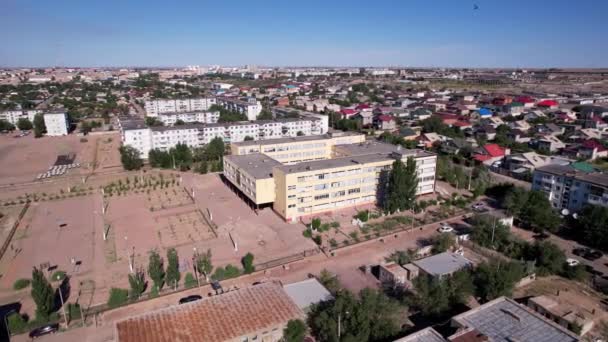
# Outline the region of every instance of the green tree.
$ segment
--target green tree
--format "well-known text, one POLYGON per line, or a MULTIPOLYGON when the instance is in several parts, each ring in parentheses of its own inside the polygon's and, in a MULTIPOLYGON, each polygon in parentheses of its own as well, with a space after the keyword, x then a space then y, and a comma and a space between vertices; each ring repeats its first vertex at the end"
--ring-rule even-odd
POLYGON ((271 120, 273 119, 273 115, 271 111, 266 109, 263 109, 260 113, 257 118, 257 120, 271 120))
POLYGON ((163 122, 153 117, 146 117, 145 120, 145 124, 148 126, 154 127, 155 126, 163 126, 163 122))
POLYGON ((107 303, 107 305, 111 308, 115 308, 123 305, 127 303, 129 298, 129 292, 127 289, 115 288, 111 288, 107 303))
POLYGON ((243 267, 245 273, 247 274, 251 273, 255 271, 255 267, 253 264, 254 259, 254 255, 251 253, 247 253, 241 260, 243 267))
POLYGON ((145 290, 146 284, 145 277, 145 273, 143 269, 138 269, 132 274, 128 274, 128 278, 131 290, 130 293, 130 297, 133 299, 138 299, 145 290))
POLYGON ((179 119, 174 123, 174 126, 179 126, 187 124, 183 121, 184 120, 179 119))
POLYGON ((320 273, 318 279, 321 284, 329 291, 334 294, 340 291, 342 288, 337 276, 333 274, 326 269, 322 269, 320 273))
POLYGON ((0 119, 0 132, 7 131, 11 131, 15 130, 15 126, 11 123, 6 120, 2 119, 0 119))
POLYGON ((179 143, 174 147, 169 150, 169 154, 170 154, 175 167, 183 171, 189 169, 193 161, 193 157, 192 150, 185 144, 179 143))
POLYGON ((29 119, 25 118, 19 118, 17 122, 17 126, 19 130, 23 131, 26 130, 30 130, 33 128, 33 124, 32 123, 29 119))
POLYGON ((173 161, 172 157, 169 152, 165 151, 161 151, 160 149, 153 149, 149 151, 148 157, 148 161, 151 167, 158 167, 167 169, 173 167, 173 161))
POLYGON ((45 132, 46 134, 46 127, 43 115, 39 113, 34 116, 33 127, 34 125, 34 134, 36 138, 38 138, 42 137, 45 132))
POLYGON ((474 282, 477 294, 482 300, 487 301, 503 296, 511 296, 513 290, 515 285, 524 275, 524 267, 521 263, 513 262, 507 262, 500 260, 493 260, 480 264, 477 268, 474 275, 474 282))
POLYGON ((529 248, 527 260, 536 260, 537 273, 541 276, 553 274, 557 274, 561 272, 566 262, 566 257, 563 251, 556 245, 549 241, 544 241, 542 242, 537 242, 529 248))
POLYGON ((208 249, 206 253, 198 254, 196 260, 196 267, 198 271, 204 275, 207 281, 209 280, 209 275, 211 275, 213 270, 212 259, 212 254, 210 249, 208 249))
POLYGON ((528 195, 524 207, 520 209, 519 216, 520 220, 527 223, 535 232, 542 233, 546 230, 554 232, 559 228, 560 220, 559 215, 555 212, 546 196, 541 191, 531 191, 528 195))
POLYGON ((164 268, 163 261, 161 257, 156 250, 152 250, 149 255, 148 270, 148 275, 152 280, 155 287, 159 290, 163 287, 165 279, 165 273, 164 268))
POLYGON ((451 309, 454 305, 464 303, 469 295, 473 293, 473 283, 469 272, 465 270, 457 272, 445 279, 440 279, 426 275, 421 275, 414 280, 415 293, 410 299, 411 305, 420 310, 423 315, 431 317, 439 316, 451 309))
POLYGON ((133 147, 128 145, 122 145, 119 149, 121 156, 121 162, 125 170, 139 170, 143 165, 143 161, 140 157, 139 151, 133 147))
POLYGON ((471 239, 481 246, 489 248, 493 248, 496 246, 503 246, 508 243, 511 235, 509 228, 498 221, 497 219, 487 215, 478 215, 472 218, 473 228, 471 234, 471 239))
POLYGON ((415 250, 411 249, 406 249, 408 250, 399 250, 395 251, 388 256, 385 260, 389 262, 394 262, 400 265, 404 265, 410 263, 414 258, 415 254, 415 250))
POLYGON ((456 244, 456 242, 455 238, 453 234, 445 233, 444 234, 440 234, 434 239, 433 243, 432 252, 436 254, 446 252, 456 244))
POLYGON ((54 290, 43 273, 43 271, 34 267, 32 272, 31 295, 36 305, 36 318, 40 320, 46 321, 52 311, 54 302, 54 290))
POLYGON ((406 210, 414 207, 418 182, 416 167, 416 163, 413 158, 409 157, 405 166, 399 159, 394 161, 389 177, 387 190, 387 194, 384 207, 389 212, 394 212, 398 210, 406 210))
POLYGON ((244 141, 253 141, 254 139, 254 138, 248 135, 249 136, 245 136, 244 139, 244 141))
POLYGON ((173 286, 176 290, 180 279, 179 264, 178 254, 175 248, 169 248, 167 251, 167 266, 165 280, 166 278, 166 282, 169 286, 173 286))
POLYGON ((599 206, 590 205, 583 208, 583 209, 579 214, 579 219, 572 222, 572 226, 578 231, 580 232, 583 242, 587 245, 605 250, 608 250, 608 208, 599 206))
POLYGON ((206 151, 207 158, 209 161, 214 160, 222 160, 225 151, 225 147, 224 142, 220 137, 215 137, 217 138, 212 139, 207 146, 206 151))
POLYGON ((334 299, 313 305, 309 315, 308 321, 312 334, 320 341, 384 341, 395 336, 400 330, 398 313, 400 309, 399 303, 379 291, 367 288, 363 290, 356 296, 345 290, 336 294, 334 299), (340 338, 338 338, 338 319, 340 323, 340 338))
POLYGON ((299 319, 289 320, 286 326, 283 331, 283 340, 286 342, 303 342, 306 335, 307 328, 305 323, 299 319))

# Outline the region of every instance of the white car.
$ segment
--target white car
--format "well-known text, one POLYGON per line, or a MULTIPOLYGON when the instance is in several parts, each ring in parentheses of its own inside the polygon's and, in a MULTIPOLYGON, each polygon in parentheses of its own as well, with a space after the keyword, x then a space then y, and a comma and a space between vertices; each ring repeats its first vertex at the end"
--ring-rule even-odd
POLYGON ((568 258, 567 260, 566 258, 566 263, 571 267, 578 266, 580 263, 580 261, 576 259, 572 258, 568 258))
POLYGON ((471 208, 475 211, 483 211, 484 209, 485 208, 483 203, 480 202, 473 204, 471 208))
POLYGON ((450 233, 454 231, 454 228, 449 225, 450 224, 444 223, 440 223, 440 227, 438 228, 438 232, 443 233, 450 233))

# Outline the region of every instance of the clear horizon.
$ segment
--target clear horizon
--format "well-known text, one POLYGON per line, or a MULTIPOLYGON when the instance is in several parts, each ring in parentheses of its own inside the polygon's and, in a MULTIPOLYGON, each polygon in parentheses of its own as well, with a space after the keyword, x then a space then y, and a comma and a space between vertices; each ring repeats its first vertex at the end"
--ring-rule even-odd
POLYGON ((462 1, 437 0, 431 4, 421 0, 402 2, 382 0, 372 3, 361 1, 336 1, 329 3, 313 0, 301 5, 271 0, 260 3, 234 1, 230 3, 199 1, 181 1, 177 3, 132 1, 124 3, 117 0, 88 3, 76 1, 38 2, 9 0, 0 5, 0 67, 180 67, 190 65, 246 65, 321 67, 346 67, 351 66, 433 68, 608 68, 608 45, 601 43, 608 34, 608 29, 600 24, 608 10, 608 1, 586 0, 573 4, 565 0, 528 2, 517 0, 507 2, 490 0, 462 1))

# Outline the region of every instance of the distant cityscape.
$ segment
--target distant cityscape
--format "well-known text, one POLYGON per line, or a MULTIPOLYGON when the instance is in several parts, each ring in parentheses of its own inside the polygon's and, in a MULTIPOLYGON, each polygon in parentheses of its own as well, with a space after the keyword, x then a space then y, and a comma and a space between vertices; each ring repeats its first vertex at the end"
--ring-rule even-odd
POLYGON ((416 341, 605 341, 608 337, 608 179, 608 69, 346 67, 190 66, 183 67, 67 68, 5 68, 0 70, 0 160, 6 167, 0 171, 0 314, 3 318, 2 338, 19 341, 40 336, 43 341, 189 342, 416 341))

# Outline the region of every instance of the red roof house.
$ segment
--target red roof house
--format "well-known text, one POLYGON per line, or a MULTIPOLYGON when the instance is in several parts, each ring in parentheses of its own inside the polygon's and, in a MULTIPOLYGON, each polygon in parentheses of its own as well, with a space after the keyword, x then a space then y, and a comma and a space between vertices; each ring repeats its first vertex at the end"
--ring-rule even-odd
POLYGON ((340 110, 340 114, 341 113, 343 117, 348 118, 358 113, 359 112, 354 109, 347 108, 340 110))
POLYGON ((538 108, 539 107, 556 107, 560 104, 557 101, 553 100, 544 100, 537 103, 538 108))
POLYGON ((497 144, 486 144, 474 155, 474 159, 478 161, 483 163, 490 164, 496 161, 502 159, 506 155, 511 154, 508 148, 504 148, 497 144))

